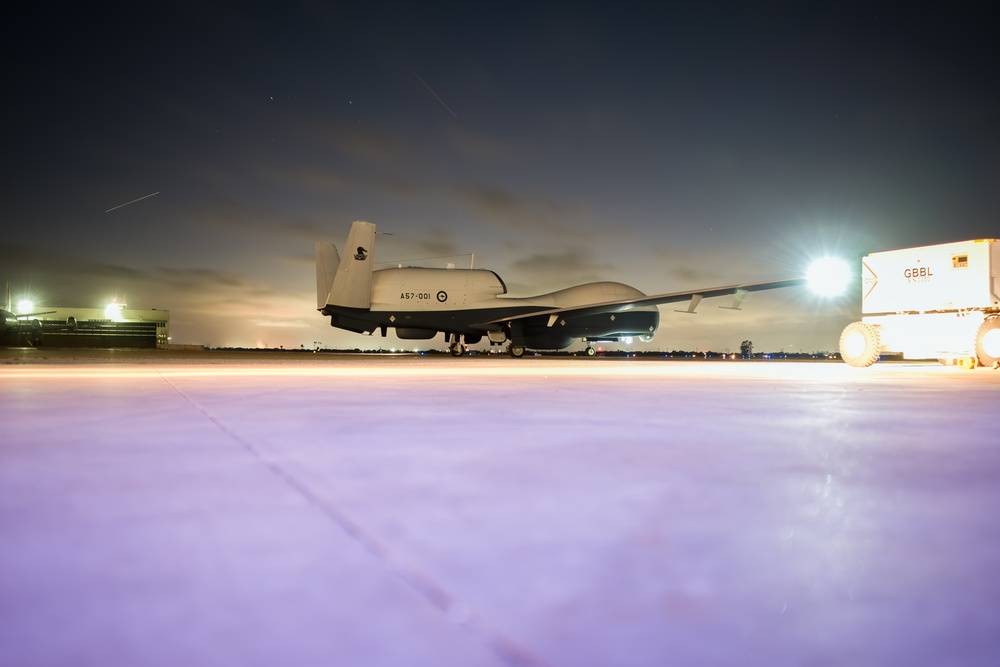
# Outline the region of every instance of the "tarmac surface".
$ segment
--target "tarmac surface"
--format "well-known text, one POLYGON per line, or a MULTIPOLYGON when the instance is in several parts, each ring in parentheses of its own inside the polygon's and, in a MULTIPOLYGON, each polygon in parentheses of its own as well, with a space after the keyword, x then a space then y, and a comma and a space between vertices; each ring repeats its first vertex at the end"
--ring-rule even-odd
POLYGON ((1000 448, 1000 371, 901 362, 856 369, 841 363, 692 362, 630 359, 449 357, 25 350, 0 350, 0 665, 261 665, 554 665, 1000 665, 1000 448))

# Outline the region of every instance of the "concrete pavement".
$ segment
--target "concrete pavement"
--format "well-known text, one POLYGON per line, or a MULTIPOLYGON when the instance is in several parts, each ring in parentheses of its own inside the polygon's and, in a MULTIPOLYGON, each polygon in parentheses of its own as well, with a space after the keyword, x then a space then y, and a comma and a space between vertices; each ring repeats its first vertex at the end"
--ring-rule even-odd
POLYGON ((80 360, 26 358, 10 353, 0 370, 0 665, 844 665, 994 665, 998 660, 1000 527, 992 513, 1000 504, 999 372, 891 363, 858 370, 842 364, 341 356, 88 358, 80 360))

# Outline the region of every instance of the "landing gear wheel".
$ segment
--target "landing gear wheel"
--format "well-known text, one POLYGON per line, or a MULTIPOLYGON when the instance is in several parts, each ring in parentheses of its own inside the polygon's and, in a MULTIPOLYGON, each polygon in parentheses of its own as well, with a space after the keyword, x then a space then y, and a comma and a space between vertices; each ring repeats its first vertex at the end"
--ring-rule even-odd
POLYGON ((508 347, 508 352, 512 358, 520 358, 524 356, 525 352, 525 348, 522 346, 516 346, 512 344, 508 347))
POLYGON ((31 331, 28 343, 33 347, 40 347, 42 340, 42 324, 36 319, 31 322, 31 331))
POLYGON ((596 355, 596 351, 593 347, 589 346, 585 349, 586 356, 592 357, 596 355))
POLYGON ((446 334, 446 339, 448 342, 449 353, 455 357, 461 357, 464 353, 464 348, 461 342, 460 334, 446 334))
POLYGON ((975 348, 979 363, 984 366, 995 367, 1000 361, 1000 316, 992 316, 985 319, 977 331, 975 348))
POLYGON ((862 322, 854 322, 846 326, 840 337, 839 345, 842 358, 845 362, 854 367, 869 367, 877 361, 881 352, 881 338, 879 330, 872 325, 862 322))

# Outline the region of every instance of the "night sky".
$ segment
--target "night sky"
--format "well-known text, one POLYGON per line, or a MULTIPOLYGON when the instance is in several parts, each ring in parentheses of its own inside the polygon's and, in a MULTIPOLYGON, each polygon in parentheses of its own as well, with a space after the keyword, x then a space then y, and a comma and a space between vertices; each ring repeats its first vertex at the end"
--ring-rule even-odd
MULTIPOLYGON (((811 256, 838 252, 854 264, 869 251, 1000 235, 1000 50, 985 6, 816 3, 684 3, 654 8, 644 3, 309 3, 135 3, 113 8, 94 3, 23 3, 5 17, 2 279, 9 279, 14 300, 29 294, 40 307, 99 307, 116 294, 134 308, 170 309, 173 342, 228 346, 390 346, 399 342, 336 331, 315 311, 314 240, 343 244, 351 221, 364 218, 378 224, 377 260, 437 266, 450 262, 494 269, 517 297, 595 280, 618 280, 650 293, 797 276, 811 256)), ((793 289, 748 296, 742 313, 716 309, 727 301, 704 302, 694 318, 665 305, 656 340, 635 349, 734 349, 749 337, 757 350, 835 350, 841 328, 860 315, 860 290, 831 305, 793 289)))

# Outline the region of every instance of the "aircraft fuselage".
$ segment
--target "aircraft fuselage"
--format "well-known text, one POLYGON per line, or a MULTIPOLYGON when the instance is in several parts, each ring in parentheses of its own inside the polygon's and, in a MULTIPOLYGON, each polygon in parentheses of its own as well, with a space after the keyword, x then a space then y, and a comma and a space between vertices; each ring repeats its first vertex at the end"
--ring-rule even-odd
POLYGON ((654 305, 621 312, 527 317, 508 322, 504 320, 547 309, 557 309, 645 296, 638 289, 617 282, 596 282, 527 298, 506 297, 507 287, 496 273, 486 270, 441 269, 403 267, 372 271, 370 308, 350 308, 327 303, 320 311, 331 317, 332 326, 364 334, 393 327, 397 336, 404 339, 430 339, 440 332, 462 335, 469 343, 478 342, 484 334, 497 344, 508 341, 518 346, 541 349, 563 349, 579 338, 591 340, 616 340, 627 336, 651 337, 658 325, 659 313, 654 305))

